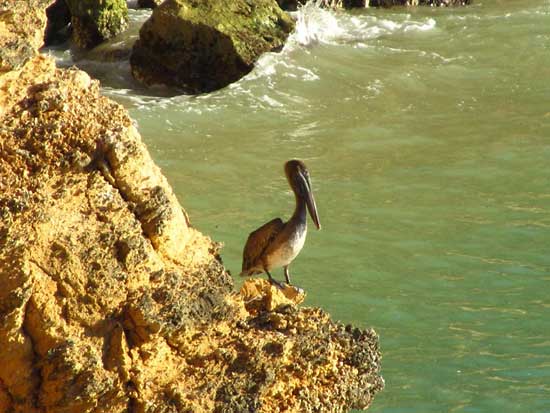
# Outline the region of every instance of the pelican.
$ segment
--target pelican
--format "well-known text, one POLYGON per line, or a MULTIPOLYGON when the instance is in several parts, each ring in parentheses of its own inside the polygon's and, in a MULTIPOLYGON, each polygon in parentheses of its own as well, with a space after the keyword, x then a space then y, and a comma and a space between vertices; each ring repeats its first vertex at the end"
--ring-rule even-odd
POLYGON ((286 280, 290 286, 289 264, 294 260, 301 250, 305 242, 307 230, 307 209, 316 227, 320 230, 321 226, 312 190, 309 173, 304 163, 298 160, 291 160, 285 163, 285 173, 290 186, 294 192, 296 203, 294 213, 287 222, 283 222, 279 217, 268 222, 250 234, 244 247, 242 269, 241 276, 257 275, 265 272, 268 276, 270 282, 282 288, 281 284, 273 279, 269 271, 275 268, 283 267, 286 280))

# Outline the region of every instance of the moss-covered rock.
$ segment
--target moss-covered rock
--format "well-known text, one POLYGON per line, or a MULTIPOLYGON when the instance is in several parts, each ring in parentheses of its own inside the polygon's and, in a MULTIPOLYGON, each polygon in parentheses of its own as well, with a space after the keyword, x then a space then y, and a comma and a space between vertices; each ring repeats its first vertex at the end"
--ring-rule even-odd
POLYGON ((71 21, 73 28, 73 40, 80 48, 90 48, 112 37, 126 29, 128 22, 128 10, 126 0, 66 0, 68 6, 71 14, 71 21))
POLYGON ((212 91, 223 87, 239 79, 251 70, 256 59, 264 52, 280 49, 294 26, 293 20, 279 8, 275 0, 235 0, 228 2, 217 0, 167 0, 154 10, 150 19, 146 21, 140 32, 140 37, 134 46, 131 58, 132 72, 135 78, 145 84, 163 84, 179 87, 188 93, 199 93, 212 91))

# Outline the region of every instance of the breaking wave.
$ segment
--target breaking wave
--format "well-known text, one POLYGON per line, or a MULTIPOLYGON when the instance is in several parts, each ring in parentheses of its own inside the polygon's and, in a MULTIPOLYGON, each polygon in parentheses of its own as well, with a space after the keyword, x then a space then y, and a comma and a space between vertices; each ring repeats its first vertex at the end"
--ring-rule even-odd
POLYGON ((391 20, 377 17, 368 13, 354 14, 329 10, 319 7, 318 2, 309 2, 295 13, 296 27, 295 33, 291 36, 287 47, 293 48, 296 44, 307 46, 318 43, 335 44, 359 42, 397 33, 414 32, 421 32, 431 30, 436 27, 436 21, 432 18, 427 18, 419 21, 411 19, 410 14, 395 14, 396 20, 391 20))

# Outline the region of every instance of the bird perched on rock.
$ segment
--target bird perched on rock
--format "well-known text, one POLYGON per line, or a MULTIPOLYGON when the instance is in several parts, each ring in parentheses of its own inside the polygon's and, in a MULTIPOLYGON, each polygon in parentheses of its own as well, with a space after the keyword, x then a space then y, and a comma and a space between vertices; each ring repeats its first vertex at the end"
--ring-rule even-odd
POLYGON ((285 173, 290 186, 295 194, 296 206, 293 215, 287 222, 283 222, 279 217, 268 222, 250 234, 244 247, 242 269, 241 276, 247 276, 267 273, 270 283, 283 287, 280 283, 273 279, 269 271, 275 268, 283 267, 286 280, 290 285, 289 266, 302 249, 306 238, 307 228, 307 209, 317 229, 321 229, 319 218, 312 190, 309 172, 304 163, 298 160, 291 160, 285 163, 285 173))

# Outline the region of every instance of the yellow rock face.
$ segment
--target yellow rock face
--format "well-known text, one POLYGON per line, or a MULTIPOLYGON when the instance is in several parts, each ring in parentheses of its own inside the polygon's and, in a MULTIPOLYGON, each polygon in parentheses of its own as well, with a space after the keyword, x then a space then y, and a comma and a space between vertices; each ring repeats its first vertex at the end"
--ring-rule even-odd
POLYGON ((0 0, 0 74, 20 68, 35 55, 37 50, 43 45, 43 35, 46 28, 46 20, 45 8, 54 1, 52 0, 27 0, 23 1, 15 0, 0 0))
POLYGON ((240 291, 246 309, 252 314, 256 314, 263 311, 273 311, 285 306, 292 305, 296 305, 302 303, 306 297, 306 293, 300 289, 290 285, 284 284, 284 290, 271 284, 266 279, 250 279, 245 281, 240 291))

